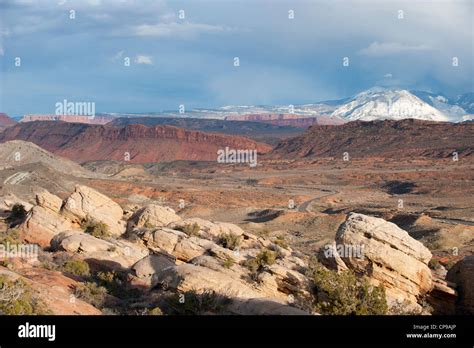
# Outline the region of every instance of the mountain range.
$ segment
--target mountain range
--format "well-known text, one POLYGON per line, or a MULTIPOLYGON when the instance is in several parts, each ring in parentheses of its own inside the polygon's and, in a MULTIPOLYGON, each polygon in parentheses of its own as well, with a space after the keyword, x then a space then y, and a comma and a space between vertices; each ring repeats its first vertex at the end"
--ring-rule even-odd
POLYGON ((203 119, 217 119, 239 121, 248 121, 265 122, 279 125, 302 126, 307 127, 313 124, 338 124, 356 120, 367 121, 387 119, 398 120, 409 118, 431 121, 461 122, 473 119, 474 109, 474 92, 466 93, 453 98, 449 98, 443 95, 422 91, 395 88, 373 87, 351 97, 337 100, 323 101, 311 104, 293 105, 247 106, 243 105, 237 106, 233 105, 212 109, 194 109, 181 113, 172 111, 156 113, 136 114, 126 114, 118 113, 106 114, 110 116, 131 118, 140 117, 192 118, 203 119), (302 122, 303 118, 311 119, 302 122))

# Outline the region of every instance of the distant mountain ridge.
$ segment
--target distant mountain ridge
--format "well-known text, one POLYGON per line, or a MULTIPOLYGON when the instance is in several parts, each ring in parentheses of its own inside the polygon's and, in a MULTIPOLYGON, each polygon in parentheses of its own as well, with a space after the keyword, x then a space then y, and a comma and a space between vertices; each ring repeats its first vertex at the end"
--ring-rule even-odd
POLYGON ((16 124, 16 121, 15 121, 11 118, 5 113, 0 113, 0 128, 12 126, 12 125, 16 124))
POLYGON ((48 121, 59 121, 76 123, 93 124, 103 125, 113 121, 115 117, 104 115, 91 116, 75 115, 66 115, 44 114, 28 114, 23 117, 20 122, 48 121))
POLYGON ((280 142, 269 155, 268 158, 281 158, 285 159, 327 157, 342 157, 345 151, 350 158, 359 157, 392 157, 396 158, 421 156, 421 157, 444 158, 452 156, 453 152, 457 152, 459 157, 474 155, 474 123, 470 122, 459 123, 439 122, 432 122, 420 120, 410 119, 406 120, 397 120, 355 121, 339 126, 311 126, 303 135, 280 142))
POLYGON ((142 163, 181 160, 205 160, 212 161, 217 159, 217 151, 226 148, 245 150, 256 150, 261 153, 271 151, 271 146, 243 137, 201 132, 168 126, 160 126, 148 127, 141 125, 111 126, 105 125, 92 125, 54 121, 35 121, 37 122, 18 123, 0 134, 0 143, 12 140, 22 140, 31 142, 53 153, 80 163, 93 160, 126 160, 132 163, 142 163))
POLYGON ((271 144, 275 144, 285 138, 295 136, 303 133, 305 129, 286 125, 277 125, 269 123, 246 121, 233 121, 216 119, 190 118, 147 117, 136 117, 132 118, 117 118, 108 125, 123 126, 133 124, 141 124, 147 126, 168 125, 186 129, 199 130, 197 131, 243 136, 253 139, 257 141, 271 144))

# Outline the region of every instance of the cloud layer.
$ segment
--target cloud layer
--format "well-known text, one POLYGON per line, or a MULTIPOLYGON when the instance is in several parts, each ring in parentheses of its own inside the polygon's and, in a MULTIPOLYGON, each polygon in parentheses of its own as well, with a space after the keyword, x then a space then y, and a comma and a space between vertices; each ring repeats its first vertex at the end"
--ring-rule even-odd
POLYGON ((382 2, 373 0, 334 1, 244 0, 215 1, 109 0, 2 0, 0 4, 0 61, 2 68, 0 110, 17 116, 32 112, 50 112, 59 99, 96 101, 97 111, 140 112, 176 109, 182 103, 186 108, 219 106, 225 104, 298 104, 348 96, 377 84, 395 85, 401 87, 427 90, 453 95, 473 90, 473 20, 474 4, 471 0, 445 1, 427 0, 382 2), (18 68, 14 64, 15 57, 21 57, 22 65, 18 68), (240 59, 240 67, 234 67, 234 56, 240 59), (350 64, 343 67, 343 57, 348 57, 350 64), (460 64, 455 68, 452 63, 455 56, 460 64), (131 61, 129 65, 124 64, 126 57, 131 61), (288 18, 291 9, 295 18, 288 18))

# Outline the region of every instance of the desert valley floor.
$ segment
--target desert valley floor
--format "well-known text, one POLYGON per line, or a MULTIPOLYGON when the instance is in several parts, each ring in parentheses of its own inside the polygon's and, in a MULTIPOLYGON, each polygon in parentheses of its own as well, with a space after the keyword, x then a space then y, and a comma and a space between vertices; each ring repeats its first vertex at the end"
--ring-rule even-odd
MULTIPOLYGON (((3 164, 0 168, 0 201, 4 217, 8 216, 13 204, 18 201, 31 211, 20 227, 31 237, 41 245, 48 258, 61 258, 64 252, 74 259, 86 259, 94 267, 107 267, 112 251, 125 245, 152 253, 145 257, 149 263, 152 254, 159 259, 159 270, 166 265, 167 271, 155 271, 145 274, 148 282, 168 272, 170 264, 178 276, 175 290, 195 284, 219 288, 220 276, 228 276, 228 267, 233 269, 228 285, 240 294, 246 288, 266 297, 269 293, 285 303, 287 294, 297 293, 306 286, 305 270, 311 259, 320 255, 322 249, 334 242, 337 232, 342 229, 349 230, 353 220, 362 219, 354 224, 381 224, 382 230, 400 234, 398 244, 393 245, 388 234, 383 248, 371 250, 373 258, 369 260, 379 267, 379 258, 389 257, 388 265, 381 263, 382 274, 395 291, 408 291, 410 301, 418 306, 415 294, 431 291, 431 303, 439 314, 454 314, 455 284, 445 280, 447 270, 461 260, 472 257, 474 250, 474 167, 469 145, 455 156, 448 155, 393 155, 397 151, 391 148, 392 154, 378 155, 333 156, 289 159, 262 153, 255 168, 245 164, 222 164, 215 161, 181 161, 142 163, 108 160, 76 162, 51 153, 30 142, 15 140, 0 144, 0 155, 3 164), (262 245, 273 248, 283 255, 276 269, 267 268, 262 272, 268 279, 256 283, 245 279, 248 265, 242 255, 237 257, 238 265, 227 266, 230 250, 221 247, 222 236, 208 233, 216 226, 243 234, 247 254, 252 258, 262 245), (127 231, 138 236, 141 244, 119 244, 131 242, 118 235, 108 242, 83 233, 81 220, 107 207, 116 218, 111 224, 127 224, 127 231), (176 234, 175 238, 186 245, 185 257, 175 248, 170 249, 174 261, 161 260, 163 248, 146 247, 148 239, 143 237, 157 226, 142 222, 142 218, 159 220, 161 213, 172 217, 153 233, 176 234), (389 282, 394 273, 404 283, 404 257, 417 265, 410 281, 399 289, 389 282), (201 267, 202 258, 218 274, 204 274, 199 281, 193 278, 198 276, 185 267, 201 267), (403 251, 401 265, 390 265, 390 250, 399 252, 408 246, 408 250, 403 251), (186 235, 187 221, 200 223, 201 233, 186 235), (76 247, 69 232, 60 232, 74 227, 84 240, 76 247), (96 243, 116 243, 108 246, 104 255, 95 252, 96 243), (73 211, 68 205, 71 200, 79 203, 84 211, 73 211), (38 230, 49 235, 46 239, 37 238, 38 230), (211 286, 204 283, 213 279, 219 282, 211 286), (214 256, 226 265, 216 266, 214 256), (230 224, 225 225, 213 225, 209 221, 230 224), (428 261, 433 275, 427 275, 428 261), (203 226, 214 226, 204 233, 203 226), (86 250, 86 241, 94 250, 86 250), (260 243, 258 248, 248 240, 260 243), (403 238, 403 229, 410 235, 403 238), (14 158, 20 152, 22 158, 14 158), (69 228, 61 227, 64 222, 69 228)), ((121 270, 127 275, 126 287, 144 284, 137 266, 141 260, 122 255, 126 260, 121 270)), ((34 266, 32 270, 15 263, 9 267, 29 279, 52 279, 58 275, 43 275, 34 272, 50 272, 34 266)), ((253 303, 237 306, 233 313, 247 314, 276 313, 266 311, 253 303)), ((157 293, 153 290, 132 301, 134 308, 140 303, 153 303, 157 293)), ((381 242, 359 225, 359 232, 366 243, 381 242)), ((76 309, 72 312, 95 314, 97 309, 76 309)), ((55 309, 57 313, 70 313, 71 309, 67 306, 55 309)), ((3 222, 0 226, 2 234, 8 234, 7 223, 3 222)), ((120 299, 122 306, 130 306, 130 299, 120 299)), ((376 278, 380 276, 369 269, 367 274, 376 278)), ((62 266, 47 266, 60 271, 62 266)), ((293 314, 284 309, 278 314, 293 314)), ((129 308, 119 313, 131 314, 129 308)), ((428 150, 432 153, 439 154, 439 150, 428 150)), ((103 219, 109 219, 107 209, 103 219)))

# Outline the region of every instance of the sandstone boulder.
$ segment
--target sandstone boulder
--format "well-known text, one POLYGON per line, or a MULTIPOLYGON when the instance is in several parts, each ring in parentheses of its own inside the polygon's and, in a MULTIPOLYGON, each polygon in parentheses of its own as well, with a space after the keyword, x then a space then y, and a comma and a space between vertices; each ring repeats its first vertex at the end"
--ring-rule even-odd
POLYGON ((63 202, 59 197, 53 194, 46 190, 41 190, 41 191, 37 193, 35 198, 36 202, 37 205, 46 209, 48 209, 57 213, 60 213, 60 210, 62 206, 63 202))
POLYGON ((177 228, 181 228, 187 225, 192 225, 196 223, 200 227, 199 236, 202 238, 208 239, 216 241, 224 234, 233 234, 239 236, 245 233, 240 227, 230 223, 220 222, 215 222, 206 220, 199 218, 189 218, 168 225, 168 227, 176 229, 177 228))
POLYGON ((128 225, 129 229, 144 227, 162 227, 174 222, 181 220, 181 218, 177 215, 173 209, 154 204, 150 204, 136 211, 129 220, 128 225))
POLYGON ((448 271, 447 278, 449 281, 454 282, 457 286, 457 290, 459 294, 456 311, 461 314, 474 314, 474 255, 466 256, 466 257, 457 263, 448 271))
POLYGON ((101 264, 112 269, 127 269, 144 257, 148 255, 148 250, 133 243, 123 240, 118 240, 114 239, 108 240, 104 240, 96 238, 88 234, 77 231, 67 231, 56 235, 51 242, 51 248, 54 250, 61 250, 80 254, 82 258, 101 264))
POLYGON ((394 224, 379 218, 372 217, 361 214, 351 213, 339 229, 336 236, 336 244, 344 246, 341 250, 349 254, 339 255, 347 267, 360 274, 365 274, 376 284, 383 284, 386 289, 388 304, 396 303, 409 302, 416 306, 418 297, 425 294, 432 289, 433 285, 431 272, 427 265, 432 256, 430 251, 421 243, 410 237, 408 233, 394 224), (362 255, 353 252, 358 250, 362 251, 362 255))
POLYGON ((71 230, 73 229, 73 224, 67 219, 60 214, 60 209, 63 201, 58 197, 45 190, 36 195, 36 199, 37 205, 32 208, 28 213, 26 220, 20 225, 21 236, 26 242, 39 245, 43 247, 47 247, 54 236, 61 232, 71 230))
POLYGON ((80 185, 76 185, 75 191, 66 199, 61 211, 64 216, 76 223, 79 224, 84 220, 91 219, 105 223, 108 227, 111 234, 116 235, 120 235, 125 232, 125 224, 122 220, 123 214, 122 208, 112 200, 106 196, 86 186, 80 185))
POLYGON ((161 272, 167 268, 175 265, 174 260, 167 256, 158 254, 152 254, 147 256, 140 260, 131 267, 135 274, 139 278, 147 278, 152 276, 153 274, 161 272))
POLYGON ((198 293, 202 293, 208 291, 213 291, 218 294, 232 298, 261 298, 265 295, 257 291, 244 281, 233 278, 226 274, 203 267, 191 264, 183 264, 168 268, 161 272, 154 275, 151 282, 155 285, 159 284, 163 287, 173 289, 181 292, 194 291, 198 293))
POLYGON ((182 261, 187 262, 196 257, 205 253, 207 249, 206 245, 215 244, 210 241, 188 236, 185 233, 167 228, 161 228, 149 233, 147 233, 145 237, 147 245, 150 249, 159 252, 164 252, 173 256, 182 261))

